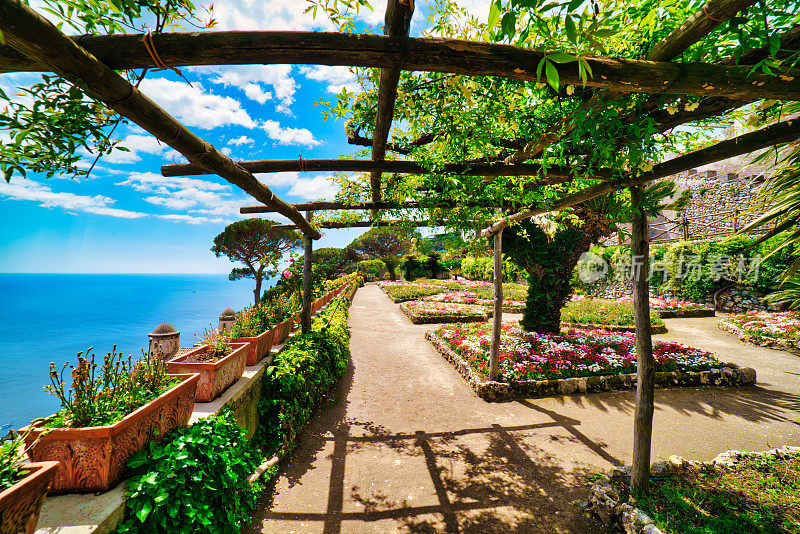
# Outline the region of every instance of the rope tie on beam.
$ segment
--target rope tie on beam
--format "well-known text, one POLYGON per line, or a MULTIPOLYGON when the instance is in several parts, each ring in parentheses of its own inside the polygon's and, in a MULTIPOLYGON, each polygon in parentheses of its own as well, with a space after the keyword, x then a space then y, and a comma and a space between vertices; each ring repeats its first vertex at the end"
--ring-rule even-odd
POLYGON ((299 155, 299 170, 302 172, 306 172, 308 169, 307 161, 306 163, 304 159, 303 160, 302 151, 299 155))
POLYGON ((114 109, 116 106, 125 104, 129 102, 136 95, 137 91, 136 87, 130 84, 130 89, 128 93, 125 97, 119 99, 107 101, 105 102, 106 106, 110 109, 114 109))
POLYGON ((153 40, 153 34, 157 32, 151 29, 143 34, 142 41, 150 57, 156 66, 154 70, 158 71, 163 70, 172 70, 192 86, 191 82, 186 78, 178 68, 168 65, 162 60, 155 47, 153 40))
POLYGON ((718 19, 713 17, 709 14, 707 9, 707 5, 703 5, 703 11, 706 16, 706 17, 715 22, 722 23, 729 19, 718 19))

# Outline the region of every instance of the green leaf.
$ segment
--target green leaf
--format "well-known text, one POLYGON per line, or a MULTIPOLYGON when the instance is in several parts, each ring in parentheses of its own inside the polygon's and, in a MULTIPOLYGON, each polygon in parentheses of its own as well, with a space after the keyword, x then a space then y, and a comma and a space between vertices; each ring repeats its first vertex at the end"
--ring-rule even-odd
POLYGON ((584 1, 585 0, 571 0, 567 8, 567 12, 571 12, 577 9, 584 1))
POLYGON ((548 84, 556 90, 558 90, 559 86, 559 75, 558 71, 553 63, 546 61, 545 71, 548 84))
POLYGON ((546 59, 553 62, 558 63, 567 63, 578 60, 575 56, 564 52, 555 52, 553 53, 547 54, 546 59))
POLYGON ((148 516, 152 510, 152 504, 148 501, 143 501, 138 509, 135 514, 141 523, 144 523, 148 516))
POLYGON ((500 19, 500 6, 499 1, 495 1, 491 3, 487 24, 490 29, 497 25, 500 19))
POLYGON ((571 16, 567 15, 565 19, 565 28, 568 39, 573 43, 577 43, 577 30, 574 22, 571 16))

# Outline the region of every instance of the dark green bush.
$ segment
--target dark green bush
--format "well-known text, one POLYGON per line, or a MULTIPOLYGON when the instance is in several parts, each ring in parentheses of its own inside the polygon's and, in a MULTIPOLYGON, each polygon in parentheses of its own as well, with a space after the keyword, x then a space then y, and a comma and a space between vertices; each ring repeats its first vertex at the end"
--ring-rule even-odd
POLYGON ((128 482, 128 496, 124 518, 117 531, 123 533, 184 532, 220 533, 239 532, 248 519, 260 492, 259 484, 251 486, 248 479, 263 460, 259 451, 246 443, 246 432, 237 425, 231 412, 227 410, 201 420, 190 427, 173 432, 159 442, 151 442, 149 447, 134 455, 127 464, 133 469, 133 475, 128 482))
POLYGON ((256 433, 255 440, 269 456, 291 441, 291 436, 307 423, 314 410, 346 372, 350 355, 347 300, 342 296, 333 300, 314 321, 311 332, 293 337, 276 357, 271 366, 267 368, 264 378, 262 399, 259 403, 260 425, 256 433))

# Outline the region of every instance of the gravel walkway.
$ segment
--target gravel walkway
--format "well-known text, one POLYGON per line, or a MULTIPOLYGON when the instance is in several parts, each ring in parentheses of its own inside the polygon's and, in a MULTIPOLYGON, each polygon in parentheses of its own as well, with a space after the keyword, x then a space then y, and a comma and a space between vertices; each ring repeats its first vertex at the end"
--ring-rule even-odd
MULTIPOLYGON (((585 476, 631 460, 634 391, 490 404, 478 399, 452 367, 424 339, 424 332, 436 325, 413 325, 378 287, 370 285, 358 290, 350 313, 352 364, 332 403, 316 416, 299 438, 297 449, 282 462, 281 472, 271 494, 265 497, 249 532, 313 533, 366 532, 594 533, 604 531, 576 505, 588 496, 585 476)), ((782 371, 800 372, 800 357, 783 352, 742 344, 736 338, 717 329, 715 318, 665 320, 671 332, 655 338, 674 340, 716 352, 721 359, 756 368, 760 386, 744 390, 687 388, 657 391, 653 461, 674 454, 706 460, 727 449, 762 449, 800 443, 800 426, 791 421, 800 417, 790 404, 800 402, 800 378, 782 371)))

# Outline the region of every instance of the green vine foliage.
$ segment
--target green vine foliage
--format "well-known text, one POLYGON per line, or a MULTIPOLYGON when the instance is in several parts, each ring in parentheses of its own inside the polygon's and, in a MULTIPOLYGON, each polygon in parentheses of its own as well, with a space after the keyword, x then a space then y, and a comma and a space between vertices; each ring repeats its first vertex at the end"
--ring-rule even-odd
POLYGON ((292 443, 294 434, 306 424, 315 409, 327 396, 333 387, 345 374, 350 355, 349 348, 348 311, 346 297, 338 297, 330 303, 314 322, 311 332, 291 338, 284 349, 280 352, 265 373, 262 398, 259 404, 260 425, 254 438, 268 455, 292 443))
MULTIPOLYGON (((119 115, 87 95, 83 88, 58 76, 42 74, 41 81, 18 88, 15 93, 10 95, 0 89, 0 129, 8 133, 9 141, 0 141, 0 171, 8 183, 15 173, 25 177, 28 172, 40 173, 49 178, 58 175, 77 177, 88 175, 93 167, 93 162, 114 150, 129 151, 114 138, 115 127, 123 121, 119 115), (87 156, 92 163, 82 162, 87 156)), ((198 27, 210 27, 216 24, 209 9, 207 21, 202 23, 191 0, 44 0, 40 8, 56 20, 60 29, 77 33, 106 34, 141 32, 151 29, 157 32, 178 28, 185 24, 198 27)), ((129 71, 123 72, 133 84, 138 84, 146 74, 146 70, 139 72, 129 71)))
POLYGON ((131 458, 128 465, 134 472, 128 483, 128 496, 124 518, 118 529, 119 533, 180 532, 223 533, 239 532, 249 518, 261 489, 260 484, 251 485, 248 478, 263 461, 260 452, 247 444, 245 431, 238 425, 229 409, 201 420, 190 427, 170 433, 161 442, 154 442, 131 458))

